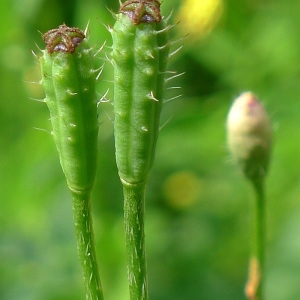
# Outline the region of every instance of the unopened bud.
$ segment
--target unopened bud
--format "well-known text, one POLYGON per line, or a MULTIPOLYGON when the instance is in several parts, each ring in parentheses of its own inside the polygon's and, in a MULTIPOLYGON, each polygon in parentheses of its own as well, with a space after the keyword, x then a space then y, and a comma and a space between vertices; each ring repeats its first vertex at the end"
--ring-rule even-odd
POLYGON ((263 179, 268 169, 272 142, 272 129, 269 117, 265 109, 256 97, 255 95, 250 92, 246 92, 235 100, 229 112, 227 119, 227 135, 229 148, 233 156, 238 162, 247 178, 253 182, 257 182, 263 179))

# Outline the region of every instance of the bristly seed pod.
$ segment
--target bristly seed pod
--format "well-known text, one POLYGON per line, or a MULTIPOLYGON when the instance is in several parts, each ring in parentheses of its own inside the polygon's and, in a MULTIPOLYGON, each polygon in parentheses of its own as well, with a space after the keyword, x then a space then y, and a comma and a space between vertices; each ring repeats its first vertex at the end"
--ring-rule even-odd
POLYGON ((120 13, 127 15, 132 20, 133 24, 137 25, 140 23, 147 23, 160 22, 162 18, 160 12, 160 2, 156 0, 129 0, 131 1, 127 1, 121 5, 120 9, 120 13))
POLYGON ((227 125, 228 145, 230 150, 234 157, 240 165, 244 173, 248 179, 255 183, 263 179, 267 172, 269 164, 272 141, 272 127, 267 113, 262 105, 256 97, 250 92, 246 92, 235 100, 229 112, 227 120, 227 125))
POLYGON ((114 67, 114 106, 115 118, 114 122, 115 134, 116 158, 120 177, 123 182, 131 184, 145 182, 153 161, 160 122, 160 114, 163 102, 163 95, 165 80, 166 67, 169 55, 168 28, 160 13, 160 2, 155 0, 129 0, 122 4, 116 22, 112 31, 113 45, 113 51, 112 55, 114 67))
POLYGON ((50 30, 44 34, 43 38, 46 43, 46 49, 40 59, 42 71, 42 78, 41 82, 46 94, 45 102, 49 108, 51 119, 53 134, 63 171, 66 177, 69 188, 74 192, 84 191, 89 189, 93 186, 96 172, 97 142, 98 129, 97 112, 97 106, 95 92, 96 71, 94 69, 94 64, 92 50, 88 47, 84 32, 77 28, 71 28, 63 24, 57 29, 50 30))
POLYGON ((43 35, 43 39, 46 44, 47 49, 48 53, 52 54, 54 52, 66 52, 73 53, 76 47, 82 42, 85 37, 84 33, 79 29, 77 28, 71 28, 63 24, 64 25, 60 25, 58 29, 49 30, 43 35))

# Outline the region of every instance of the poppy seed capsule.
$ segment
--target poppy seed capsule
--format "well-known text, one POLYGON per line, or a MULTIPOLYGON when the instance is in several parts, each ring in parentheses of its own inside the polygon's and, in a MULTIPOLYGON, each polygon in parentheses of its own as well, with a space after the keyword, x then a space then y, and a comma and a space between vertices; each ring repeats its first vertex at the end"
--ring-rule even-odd
POLYGON ((80 192, 91 190, 94 184, 96 173, 97 149, 98 127, 96 92, 95 88, 96 80, 96 72, 94 69, 94 54, 89 46, 84 34, 80 29, 63 25, 49 31, 43 36, 46 43, 46 49, 40 59, 42 75, 41 83, 45 92, 45 102, 49 108, 51 120, 53 137, 58 151, 61 164, 63 170, 69 187, 72 192, 80 192))
POLYGON ((245 92, 235 100, 229 112, 227 119, 227 136, 229 148, 233 156, 239 164, 247 178, 253 182, 257 182, 263 179, 268 169, 270 155, 272 142, 272 130, 269 117, 263 106, 256 97, 255 95, 250 92, 245 92))
POLYGON ((114 111, 115 115, 114 124, 116 156, 116 160, 120 177, 123 183, 136 184, 146 181, 155 156, 156 143, 160 127, 160 115, 164 101, 163 96, 165 85, 166 68, 169 57, 169 28, 164 19, 161 18, 158 1, 142 0, 130 0, 123 4, 112 31, 113 47, 112 56, 114 68, 114 111))

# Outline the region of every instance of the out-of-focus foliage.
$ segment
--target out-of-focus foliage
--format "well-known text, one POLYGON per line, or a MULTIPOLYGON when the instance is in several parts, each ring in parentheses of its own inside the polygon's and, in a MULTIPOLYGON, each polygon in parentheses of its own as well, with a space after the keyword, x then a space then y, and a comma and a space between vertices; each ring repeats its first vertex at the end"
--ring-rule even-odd
MULTIPOLYGON (((296 300, 299 294, 300 256, 300 160, 297 155, 300 148, 299 118, 300 114, 300 35, 300 2, 296 0, 284 1, 197 0, 165 0, 162 5, 165 16, 173 9, 172 20, 181 22, 172 30, 175 40, 187 35, 183 41, 185 47, 171 60, 170 69, 185 72, 184 76, 174 80, 171 85, 181 86, 182 98, 166 103, 156 157, 147 192, 146 231, 150 296, 152 300, 184 299, 221 300, 244 299, 243 291, 246 278, 250 240, 253 192, 229 157, 226 147, 225 124, 226 114, 233 99, 243 91, 251 90, 259 96, 271 116, 274 127, 275 144, 267 185, 267 264, 266 299, 279 300, 296 300)), ((99 66, 105 62, 105 51, 109 57, 111 38, 106 26, 113 26, 114 20, 109 10, 117 11, 118 1, 90 0, 65 1, 53 0, 2 0, 0 4, 1 17, 0 44, 0 123, 1 127, 0 144, 0 300, 69 300, 84 299, 83 285, 78 261, 72 220, 71 197, 64 180, 50 131, 49 114, 44 104, 29 99, 43 99, 43 92, 37 83, 41 77, 31 49, 39 55, 39 49, 44 47, 40 33, 56 27, 64 22, 68 25, 83 28, 90 22, 90 42, 97 49, 106 39, 108 47, 97 56, 99 66)), ((98 179, 93 198, 93 206, 96 239, 103 284, 107 300, 128 300, 124 251, 121 189, 115 168, 112 128, 112 103, 102 103, 99 107, 100 122, 98 179)), ((108 100, 112 97, 112 67, 106 61, 103 78, 99 83, 99 99, 109 87, 108 100)), ((167 97, 174 97, 174 90, 168 90, 167 97)))

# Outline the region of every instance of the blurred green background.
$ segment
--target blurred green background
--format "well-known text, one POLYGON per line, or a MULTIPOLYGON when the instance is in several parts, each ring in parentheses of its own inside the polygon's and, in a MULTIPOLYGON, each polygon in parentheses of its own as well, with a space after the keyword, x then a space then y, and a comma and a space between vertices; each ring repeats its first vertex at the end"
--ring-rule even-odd
MULTIPOLYGON (((298 155, 300 147, 300 34, 300 2, 296 0, 285 1, 277 0, 206 0, 164 0, 162 7, 165 16, 173 9, 172 20, 180 22, 172 31, 174 41, 189 34, 174 47, 184 44, 184 48, 171 60, 170 69, 185 72, 184 76, 174 80, 171 84, 181 87, 181 91, 167 90, 167 99, 182 93, 182 98, 166 103, 162 119, 163 128, 158 141, 156 159, 151 174, 147 193, 146 216, 146 238, 149 274, 150 299, 157 300, 219 300, 244 299, 244 285, 246 281, 250 243, 253 191, 231 159, 226 148, 225 122, 228 110, 234 98, 244 91, 251 90, 263 101, 272 119, 275 141, 271 167, 267 182, 267 242, 266 299, 279 300, 296 300, 300 293, 300 159, 298 155)), ((113 26, 114 20, 110 11, 117 11, 119 1, 99 0, 1 0, 0 5, 1 16, 0 27, 0 126, 0 300, 74 300, 85 299, 73 228, 71 197, 64 180, 50 131, 49 115, 45 105, 30 99, 43 99, 43 91, 37 83, 40 79, 39 66, 31 50, 40 55, 39 49, 44 47, 40 34, 63 23, 84 29, 90 20, 90 44, 97 48, 106 40, 109 47, 112 41, 106 26, 113 26)), ((121 188, 114 161, 113 125, 111 102, 99 105, 100 122, 98 179, 93 196, 93 209, 96 240, 104 292, 107 300, 128 300, 124 249, 121 188)), ((112 98, 112 67, 106 62, 103 77, 98 86, 99 99, 109 87, 108 99, 112 98)), ((97 64, 102 65, 110 50, 108 46, 99 54, 97 64)))

